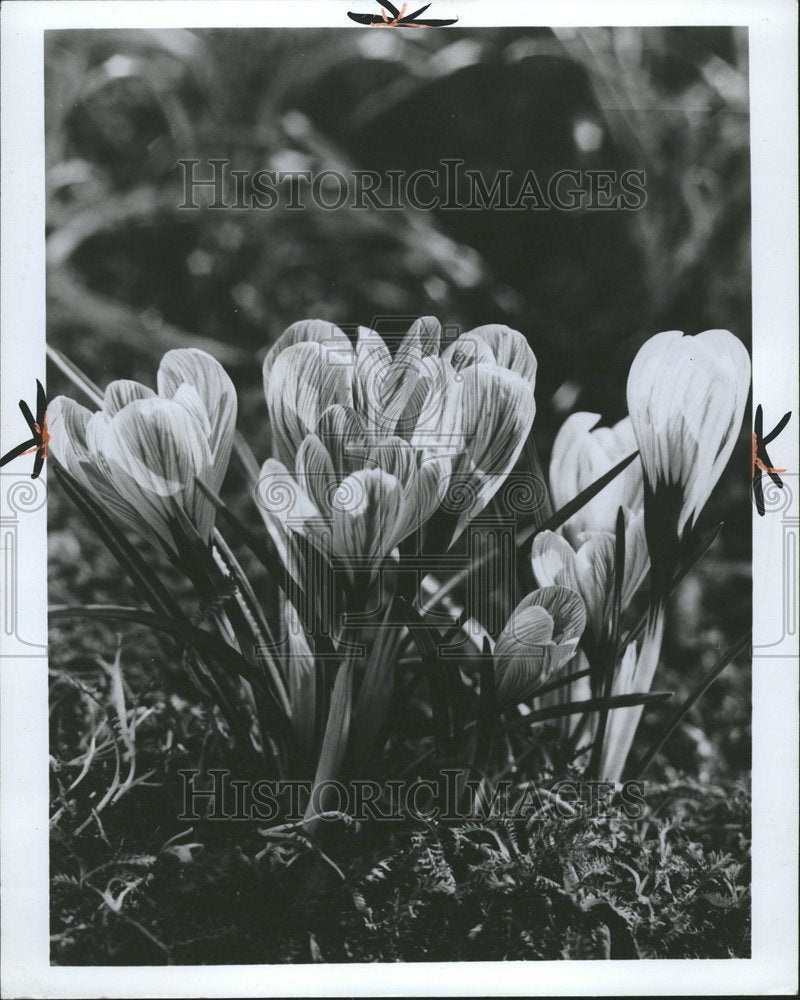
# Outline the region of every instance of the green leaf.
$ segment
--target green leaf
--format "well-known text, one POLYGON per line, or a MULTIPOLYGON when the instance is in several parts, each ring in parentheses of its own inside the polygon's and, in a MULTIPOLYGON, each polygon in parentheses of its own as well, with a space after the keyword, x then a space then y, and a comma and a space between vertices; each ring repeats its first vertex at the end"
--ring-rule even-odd
POLYGON ((488 638, 484 638, 483 651, 483 658, 480 662, 480 694, 478 708, 476 741, 472 761, 472 769, 482 774, 487 767, 491 753, 492 743, 498 719, 498 706, 496 698, 495 670, 488 638))
MULTIPOLYGON (((622 595, 625 567, 625 520, 623 508, 619 506, 616 520, 615 559, 611 638, 597 657, 602 674, 599 685, 602 694, 607 700, 610 695, 619 658, 619 635, 622 607, 622 595)), ((598 724, 588 768, 589 775, 599 776, 600 761, 608 722, 608 707, 603 707, 599 713, 598 724)))

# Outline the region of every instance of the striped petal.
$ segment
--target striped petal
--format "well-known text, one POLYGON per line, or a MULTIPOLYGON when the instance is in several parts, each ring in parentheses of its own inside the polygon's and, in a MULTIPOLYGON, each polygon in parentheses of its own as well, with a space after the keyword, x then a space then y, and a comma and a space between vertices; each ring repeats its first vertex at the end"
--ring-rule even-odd
POLYGON ((351 364, 327 345, 314 342, 302 342, 286 348, 275 359, 266 388, 268 408, 274 443, 279 458, 289 467, 293 467, 297 451, 306 435, 315 432, 319 418, 326 409, 336 403, 352 405, 351 364))
POLYGON ((392 358, 388 347, 381 336, 374 330, 359 326, 353 375, 353 396, 354 406, 363 417, 368 428, 380 430, 388 425, 383 408, 384 386, 392 367, 392 358))
MULTIPOLYGON (((200 424, 187 409, 173 401, 153 397, 134 401, 121 410, 105 424, 98 444, 116 489, 136 509, 143 500, 151 508, 156 508, 169 525, 179 516, 178 509, 187 515, 205 541, 209 540, 214 520, 213 506, 196 486, 195 477, 206 480, 211 463, 211 456, 207 437, 207 425, 200 424)), ((93 420, 90 426, 99 430, 101 425, 93 420)))
POLYGON ((515 611, 497 641, 494 652, 497 695, 501 702, 522 701, 532 694, 545 676, 548 658, 553 647, 553 619, 544 607, 534 606, 515 611))
POLYGON ((541 684, 564 666, 575 653, 586 622, 585 608, 579 595, 564 586, 542 587, 528 595, 519 603, 497 641, 494 654, 498 698, 502 701, 520 701, 529 698, 541 684))
POLYGON ((199 401, 208 422, 208 441, 211 457, 208 485, 217 492, 220 488, 227 472, 234 439, 237 414, 237 400, 236 391, 232 381, 220 363, 209 354, 200 349, 173 349, 164 355, 158 370, 157 381, 159 395, 178 402, 196 415, 199 401))
MULTIPOLYGON (((621 460, 636 450, 637 446, 629 418, 624 419, 611 428, 595 428, 601 416, 592 413, 578 412, 567 418, 557 434, 552 451, 549 474, 551 493, 556 508, 562 507, 621 460)), ((576 544, 586 532, 602 531, 614 532, 618 508, 640 510, 642 503, 642 467, 638 459, 568 520, 563 531, 576 544)))
POLYGON ((332 540, 334 552, 344 560, 349 567, 374 571, 376 564, 389 555, 398 542, 397 532, 405 517, 405 499, 401 485, 395 477, 381 469, 362 469, 343 480, 334 496, 332 504, 332 540))
POLYGON ((317 343, 325 346, 330 354, 338 358, 340 363, 347 363, 351 350, 350 341, 344 332, 334 324, 322 320, 312 319, 299 321, 289 326, 267 352, 263 365, 263 380, 265 395, 269 395, 269 388, 272 370, 277 359, 284 350, 299 343, 317 343))
POLYGON ((338 484, 338 479, 329 453, 318 436, 310 433, 303 441, 298 451, 296 460, 297 472, 297 479, 304 489, 306 494, 312 499, 319 512, 328 517, 331 510, 331 498, 338 484))
POLYGON ((53 455, 69 474, 86 485, 83 466, 90 458, 86 442, 87 426, 92 414, 89 410, 68 397, 58 396, 49 402, 47 412, 48 431, 50 436, 49 447, 53 455))
POLYGON ((554 623, 554 637, 556 641, 568 641, 580 639, 586 624, 586 615, 584 603, 578 594, 565 586, 550 586, 537 589, 525 597, 518 606, 517 611, 534 606, 543 606, 550 614, 554 623))
POLYGON ((750 384, 750 360, 744 345, 727 330, 710 330, 688 338, 678 331, 660 333, 648 340, 639 351, 630 369, 627 389, 628 405, 647 480, 653 492, 658 494, 660 485, 677 486, 682 492, 682 502, 677 521, 677 534, 692 526, 730 458, 742 420, 750 384))
POLYGON ((551 531, 545 531, 535 536, 532 547, 532 567, 536 580, 540 587, 559 585, 566 586, 573 590, 579 590, 575 564, 576 554, 571 545, 562 537, 551 531))
POLYGON ((317 424, 316 433, 331 458, 335 470, 339 479, 362 468, 370 447, 365 419, 352 407, 335 404, 323 412, 317 424))
POLYGON ((514 372, 529 381, 533 387, 536 378, 537 364, 536 358, 526 339, 520 332, 503 325, 489 324, 474 329, 462 335, 444 353, 458 370, 468 366, 488 361, 493 361, 500 366, 514 372))
POLYGON ((578 584, 577 589, 585 604, 590 631, 598 641, 605 635, 610 634, 615 573, 615 537, 609 533, 599 532, 591 536, 577 551, 575 567, 578 584))
POLYGON ((514 465, 522 449, 532 426, 535 410, 534 396, 530 384, 518 374, 492 365, 479 364, 467 367, 462 374, 461 394, 462 404, 462 430, 468 462, 467 471, 468 485, 474 497, 470 505, 460 516, 454 537, 458 537, 468 522, 485 507, 514 465))
POLYGON ((310 525, 317 525, 323 521, 319 511, 297 481, 282 463, 274 459, 269 459, 262 465, 254 493, 255 501, 267 529, 278 551, 284 566, 302 586, 304 563, 294 545, 294 533, 307 535, 310 525))
POLYGON ((109 417, 113 416, 125 406, 134 401, 140 399, 153 398, 155 394, 152 389, 132 380, 117 380, 108 384, 105 390, 103 401, 103 410, 109 417))

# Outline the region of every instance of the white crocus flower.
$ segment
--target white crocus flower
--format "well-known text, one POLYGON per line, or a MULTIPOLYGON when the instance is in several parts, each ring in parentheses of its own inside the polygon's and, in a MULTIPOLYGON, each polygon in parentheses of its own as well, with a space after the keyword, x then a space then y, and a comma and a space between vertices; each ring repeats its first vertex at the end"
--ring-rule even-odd
POLYGON ((210 541, 214 520, 214 507, 197 486, 196 478, 218 492, 229 463, 235 428, 237 405, 234 385, 217 360, 195 348, 169 351, 163 358, 157 376, 158 393, 134 381, 122 380, 108 384, 100 411, 94 413, 64 396, 52 400, 48 410, 52 452, 63 467, 115 517, 152 539, 159 539, 171 551, 176 552, 176 534, 188 519, 205 542, 210 541))
POLYGON ((652 337, 639 349, 630 370, 627 386, 628 406, 649 492, 656 498, 670 489, 677 492, 670 512, 678 536, 691 529, 726 465, 733 449, 742 421, 750 383, 750 359, 742 342, 727 330, 710 330, 693 336, 685 336, 679 331, 662 332, 652 337))
POLYGON ((517 606, 497 640, 493 651, 497 697, 501 703, 516 703, 529 698, 573 657, 586 624, 586 613, 583 601, 576 592, 560 586, 540 588, 525 597, 517 606))
MULTIPOLYGON (((651 602, 641 648, 628 647, 613 682, 613 695, 649 690, 658 665, 665 624, 666 603, 677 561, 679 542, 688 536, 731 455, 744 413, 750 381, 750 360, 744 345, 727 330, 712 330, 688 337, 677 331, 662 332, 646 341, 632 363, 627 386, 628 407, 644 471, 644 513, 647 542, 653 566, 651 602)), ((601 777, 613 781, 620 780, 642 711, 640 706, 611 711, 601 759, 601 777)))
MULTIPOLYGON (((305 503, 310 502, 323 524, 331 528, 333 551, 356 558, 382 557, 436 512, 452 480, 471 501, 461 512, 453 537, 489 502, 518 457, 533 422, 536 358, 522 335, 503 326, 487 326, 468 332, 441 353, 441 325, 433 318, 422 318, 412 325, 394 355, 378 333, 362 326, 354 345, 336 325, 314 320, 293 324, 273 345, 264 361, 264 386, 278 467, 271 464, 265 471, 272 483, 287 475, 304 491, 294 512, 304 524, 308 519, 305 503), (333 496, 321 495, 335 484, 333 496)), ((259 501, 270 518, 268 487, 259 501)))
POLYGON ((257 497, 267 525, 291 568, 295 566, 285 532, 292 531, 305 535, 327 554, 337 557, 351 571, 363 570, 372 575, 397 546, 430 518, 439 506, 448 483, 450 459, 426 456, 397 435, 370 441, 363 420, 353 409, 336 404, 324 412, 317 425, 317 433, 306 436, 297 452, 294 475, 279 460, 271 459, 264 463, 257 497))
MULTIPOLYGON (((559 585, 567 587, 580 594, 586 606, 589 633, 596 644, 600 644, 609 639, 613 613, 613 599, 615 579, 615 535, 606 531, 587 532, 574 548, 564 537, 546 530, 535 537, 532 548, 532 566, 537 583, 542 586, 559 585)), ((627 511, 625 533, 625 564, 620 605, 625 608, 644 579, 649 563, 642 512, 634 514, 627 511)))
MULTIPOLYGON (((578 411, 564 421, 554 441, 549 470, 551 496, 556 509, 561 508, 626 457, 638 449, 630 418, 626 417, 610 428, 596 426, 601 418, 599 414, 578 411)), ((642 466, 638 457, 621 473, 567 521, 562 530, 565 536, 574 544, 584 540, 587 532, 615 532, 618 507, 631 512, 642 510, 643 496, 642 466)))
MULTIPOLYGON (((642 468, 638 457, 596 496, 567 521, 558 534, 546 530, 535 537, 532 548, 532 567, 539 585, 563 585, 580 593, 586 605, 589 633, 597 644, 608 639, 612 620, 615 573, 616 526, 618 511, 622 509, 625 522, 625 569, 622 587, 622 608, 626 607, 645 576, 649 563, 644 529, 642 468)), ((625 418, 610 428, 595 427, 600 418, 599 414, 579 412, 567 418, 556 437, 550 464, 550 487, 556 509, 562 507, 598 478, 637 449, 630 418, 625 418)))
MULTIPOLYGON (((621 507, 625 523, 625 566, 621 597, 622 609, 627 606, 646 575, 649 563, 644 527, 642 466, 638 457, 595 497, 575 514, 556 532, 545 531, 535 536, 532 548, 532 567, 538 585, 564 585, 580 594, 586 605, 588 635, 597 648, 611 640, 615 578, 617 514, 621 507)), ((626 417, 610 428, 597 427, 600 414, 579 412, 567 418, 556 435, 550 463, 550 491, 556 508, 562 507, 592 483, 637 449, 630 419, 626 417)), ((582 700, 591 696, 591 682, 587 676, 545 696, 543 704, 582 700)), ((555 723, 563 735, 569 735, 577 724, 578 716, 560 719, 555 723)), ((578 656, 578 668, 588 665, 584 656, 578 656)), ((593 715, 589 729, 597 723, 593 715)))

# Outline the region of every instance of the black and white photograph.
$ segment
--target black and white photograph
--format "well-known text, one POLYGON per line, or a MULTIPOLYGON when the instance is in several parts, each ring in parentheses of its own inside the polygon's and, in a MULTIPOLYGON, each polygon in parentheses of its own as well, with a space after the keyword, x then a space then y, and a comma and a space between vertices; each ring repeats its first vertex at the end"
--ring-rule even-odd
MULTIPOLYGON (((794 330, 754 392, 757 341, 751 99, 751 31, 745 23, 480 26, 455 4, 351 3, 333 27, 128 25, 43 30, 43 207, 45 360, 3 408, 3 493, 46 518, 47 648, 19 639, 28 570, 20 549, 6 570, 9 655, 46 657, 47 799, 48 964, 71 972, 100 967, 182 967, 428 965, 439 993, 461 963, 529 963, 567 977, 575 963, 754 958, 753 784, 755 692, 759 677, 798 665, 791 648, 754 636, 755 527, 785 539, 767 554, 786 641, 796 645, 796 409, 792 415, 794 330)), ((769 753, 795 787, 797 747, 771 743, 769 753)))

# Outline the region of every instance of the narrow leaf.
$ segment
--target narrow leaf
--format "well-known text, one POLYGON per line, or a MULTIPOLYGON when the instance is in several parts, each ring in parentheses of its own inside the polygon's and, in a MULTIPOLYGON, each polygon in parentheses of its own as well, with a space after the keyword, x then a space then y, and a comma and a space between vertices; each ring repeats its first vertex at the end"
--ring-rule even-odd
POLYGON ((749 629, 729 647, 693 690, 661 732, 652 745, 643 756, 636 769, 637 778, 641 778, 649 765, 678 727, 691 708, 712 685, 728 665, 749 646, 752 640, 751 631, 749 629))
POLYGON ((597 697, 585 700, 560 704, 532 711, 523 717, 514 720, 504 726, 505 731, 509 731, 519 729, 534 723, 565 716, 598 710, 604 707, 608 709, 619 708, 658 703, 665 701, 672 697, 672 692, 633 692, 625 695, 618 695, 607 698, 597 697))
POLYGON ((48 357, 70 380, 80 390, 98 407, 102 407, 104 398, 104 392, 76 365, 61 352, 49 345, 46 345, 46 352, 48 357))
MULTIPOLYGON (((678 586, 700 561, 718 538, 724 522, 720 522, 716 527, 712 529, 700 543, 696 550, 687 558, 684 564, 679 567, 673 579, 669 594, 673 593, 678 586)), ((626 646, 638 639, 644 630, 649 612, 645 611, 636 624, 625 637, 622 645, 626 646)))
POLYGON ((350 729, 352 706, 353 660, 349 655, 338 669, 331 697, 327 723, 320 753, 310 800, 305 815, 307 829, 312 829, 319 820, 319 814, 325 811, 325 802, 320 800, 318 811, 314 807, 314 793, 322 782, 334 779, 338 776, 344 757, 350 729))
POLYGON ((194 646, 201 654, 225 665, 231 674, 240 676, 255 684, 260 680, 251 666, 239 652, 212 633, 185 620, 155 614, 142 609, 113 605, 58 606, 51 607, 49 614, 50 619, 83 618, 132 622, 170 635, 194 646))
MULTIPOLYGON (((637 451, 628 456, 586 488, 574 498, 539 525, 532 524, 520 531, 516 538, 516 544, 518 548, 530 541, 538 534, 545 531, 554 531, 581 509, 629 465, 635 460, 639 453, 637 451)), ((444 582, 433 596, 425 602, 426 607, 432 608, 460 584, 473 572, 489 559, 492 552, 488 552, 472 562, 470 566, 453 575, 449 580, 444 582)))

